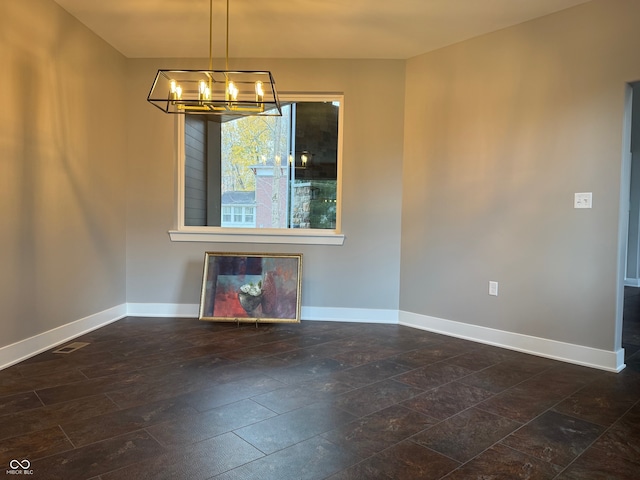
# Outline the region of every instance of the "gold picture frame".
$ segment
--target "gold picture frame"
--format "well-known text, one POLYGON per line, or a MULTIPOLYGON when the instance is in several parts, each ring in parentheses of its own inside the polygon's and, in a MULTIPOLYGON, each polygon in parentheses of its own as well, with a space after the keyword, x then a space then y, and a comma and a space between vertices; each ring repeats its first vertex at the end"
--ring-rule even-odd
POLYGON ((301 300, 302 254, 223 253, 215 252, 205 252, 203 275, 199 313, 199 320, 226 322, 281 323, 300 323, 301 300))

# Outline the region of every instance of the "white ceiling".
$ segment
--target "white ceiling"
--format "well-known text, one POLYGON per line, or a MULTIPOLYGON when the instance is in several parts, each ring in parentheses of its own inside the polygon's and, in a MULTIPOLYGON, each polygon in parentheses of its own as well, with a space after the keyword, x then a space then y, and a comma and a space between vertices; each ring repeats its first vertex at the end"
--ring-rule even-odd
MULTIPOLYGON (((589 1, 585 0, 230 0, 230 57, 243 58, 371 58, 404 59, 470 38, 556 12, 589 1)), ((54 0, 127 57, 209 57, 209 0, 54 0)), ((214 57, 224 57, 225 0, 214 0, 214 57)))

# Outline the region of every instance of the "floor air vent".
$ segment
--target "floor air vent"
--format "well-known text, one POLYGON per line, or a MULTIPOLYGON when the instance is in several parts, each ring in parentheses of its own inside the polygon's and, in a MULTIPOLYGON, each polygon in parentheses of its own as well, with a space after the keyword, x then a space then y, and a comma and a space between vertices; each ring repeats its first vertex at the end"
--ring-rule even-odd
POLYGON ((52 352, 53 353, 64 354, 68 354, 73 352, 88 345, 89 345, 89 343, 83 342, 74 342, 72 343, 57 349, 52 352))

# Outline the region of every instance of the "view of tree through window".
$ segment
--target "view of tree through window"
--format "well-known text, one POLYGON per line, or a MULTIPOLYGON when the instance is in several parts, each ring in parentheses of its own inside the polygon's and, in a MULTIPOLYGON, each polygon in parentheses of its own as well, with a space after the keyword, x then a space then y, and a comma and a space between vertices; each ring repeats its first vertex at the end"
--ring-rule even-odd
POLYGON ((239 228, 287 228, 336 229, 339 119, 340 103, 335 100, 285 103, 282 117, 260 116, 242 117, 221 123, 199 116, 185 116, 185 226, 214 226, 239 228))

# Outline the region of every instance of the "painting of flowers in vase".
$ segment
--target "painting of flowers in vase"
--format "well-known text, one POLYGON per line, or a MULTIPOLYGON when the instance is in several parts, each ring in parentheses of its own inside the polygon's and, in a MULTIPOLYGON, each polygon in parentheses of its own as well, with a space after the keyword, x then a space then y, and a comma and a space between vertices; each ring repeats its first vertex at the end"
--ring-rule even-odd
POLYGON ((199 317, 201 320, 245 322, 300 322, 302 254, 285 254, 281 255, 259 254, 239 254, 207 252, 205 258, 199 317))

